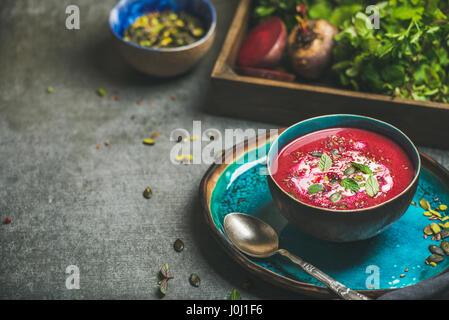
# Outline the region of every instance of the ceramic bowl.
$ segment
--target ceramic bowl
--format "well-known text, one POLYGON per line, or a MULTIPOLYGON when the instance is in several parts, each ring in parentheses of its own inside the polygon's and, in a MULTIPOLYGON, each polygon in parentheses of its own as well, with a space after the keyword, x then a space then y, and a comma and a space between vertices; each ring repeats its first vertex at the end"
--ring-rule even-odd
POLYGON ((364 116, 338 114, 318 117, 299 122, 291 126, 284 131, 274 140, 269 152, 267 162, 268 174, 268 184, 273 198, 282 215, 292 224, 302 231, 317 238, 334 242, 347 242, 367 239, 375 236, 384 231, 402 216, 408 208, 416 191, 421 167, 421 161, 418 150, 413 143, 405 134, 395 127, 385 122, 364 116), (300 201, 283 190, 273 178, 271 174, 273 162, 278 152, 291 141, 305 134, 333 127, 350 127, 364 129, 384 135, 394 141, 403 148, 413 164, 415 172, 414 177, 408 187, 395 197, 376 206, 361 209, 349 210, 335 210, 313 206, 300 201))
POLYGON ((216 13, 212 4, 207 0, 122 0, 116 4, 110 13, 109 20, 110 29, 113 35, 114 41, 120 53, 127 62, 137 70, 152 76, 161 77, 172 77, 185 73, 194 67, 205 55, 211 47, 215 37, 216 21, 216 13), (162 11, 169 9, 176 11, 180 10, 188 12, 201 20, 207 33, 201 39, 190 45, 173 48, 153 48, 143 47, 137 44, 124 41, 122 36, 125 29, 129 27, 135 20, 135 19, 143 14, 157 10, 162 11))

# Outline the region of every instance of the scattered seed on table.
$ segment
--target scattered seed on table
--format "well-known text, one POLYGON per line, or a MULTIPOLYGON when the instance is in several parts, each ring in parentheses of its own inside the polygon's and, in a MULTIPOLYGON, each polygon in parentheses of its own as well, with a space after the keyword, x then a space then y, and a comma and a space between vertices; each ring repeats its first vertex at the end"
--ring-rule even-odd
POLYGON ((200 281, 200 279, 198 275, 193 273, 192 273, 189 278, 189 281, 191 285, 195 287, 199 287, 201 279, 200 281))
POLYGON ((447 210, 448 206, 447 208, 447 205, 440 205, 439 208, 442 212, 443 211, 447 210))
POLYGON ((110 145, 110 143, 111 142, 108 141, 104 142, 104 145, 107 147, 111 146, 110 145))
POLYGON ((181 252, 184 248, 184 244, 182 240, 178 239, 174 242, 174 250, 178 252, 181 252))
POLYGON ((400 277, 400 278, 404 278, 405 276, 405 274, 401 274, 400 277))
POLYGON ((144 139, 143 142, 143 144, 148 145, 153 145, 155 144, 155 140, 151 139, 144 139))
POLYGON ((102 88, 101 87, 97 89, 97 93, 103 98, 107 97, 107 95, 106 91, 102 88))
POLYGON ((410 271, 409 270, 409 268, 407 268, 403 271, 406 272, 410 271))
POLYGON ((141 101, 140 99, 136 101, 136 104, 141 105, 142 103, 142 99, 141 101))
POLYGON ((151 136, 152 139, 154 139, 158 137, 159 136, 159 132, 154 132, 151 136))
POLYGON ((96 147, 97 150, 101 149, 101 145, 99 143, 96 147))
POLYGON ((439 198, 435 198, 434 201, 434 202, 438 202, 439 200, 439 198))
POLYGON ((434 262, 430 262, 429 264, 433 267, 436 267, 438 265, 434 262))
POLYGON ((4 220, 4 224, 10 224, 12 220, 10 217, 8 217, 4 220))
POLYGON ((53 86, 52 88, 51 86, 47 88, 47 92, 50 93, 52 93, 54 91, 53 86))
POLYGON ((133 114, 130 118, 132 121, 136 119, 136 116, 134 115, 133 114))
POLYGON ((193 160, 193 156, 191 155, 186 155, 183 154, 179 155, 174 159, 178 162, 183 162, 187 163, 188 162, 192 162, 193 160))
POLYGON ((172 95, 171 98, 171 100, 175 101, 177 99, 176 95, 172 95))
POLYGON ((150 199, 152 196, 152 191, 150 187, 148 187, 144 190, 143 195, 146 199, 150 199))

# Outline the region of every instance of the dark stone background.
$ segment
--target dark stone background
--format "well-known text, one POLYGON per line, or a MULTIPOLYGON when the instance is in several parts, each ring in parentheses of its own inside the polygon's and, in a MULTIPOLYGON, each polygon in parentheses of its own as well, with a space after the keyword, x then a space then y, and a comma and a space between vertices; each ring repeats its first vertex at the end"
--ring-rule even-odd
MULTIPOLYGON (((158 271, 165 262, 169 263, 175 278, 170 281, 166 299, 226 299, 234 287, 239 289, 244 299, 284 299, 301 297, 252 279, 250 289, 244 289, 241 284, 249 279, 247 273, 227 257, 209 234, 201 215, 198 194, 199 183, 208 165, 175 166, 169 160, 169 153, 173 145, 168 136, 176 128, 192 129, 192 120, 201 120, 204 128, 215 128, 222 131, 226 128, 276 128, 274 124, 265 124, 212 116, 206 112, 213 105, 204 105, 212 68, 221 47, 238 0, 214 0, 218 16, 217 39, 211 52, 193 72, 179 78, 168 80, 151 79, 130 69, 120 58, 112 45, 106 19, 116 0, 1 0, 0 16, 0 221, 11 216, 12 224, 0 226, 0 299, 158 299, 158 271), (78 4, 81 14, 81 30, 65 29, 65 7, 70 4, 78 4), (81 289, 66 290, 66 267, 70 265, 78 265, 81 275, 81 289), (156 131, 160 133, 155 146, 144 146, 141 141, 156 131), (119 94, 120 100, 101 99, 95 91, 102 86, 109 95, 119 94), (193 271, 201 277, 201 286, 195 289, 187 281, 193 271), (185 242, 185 250, 181 253, 174 252, 172 244, 178 237, 185 242), (150 185, 154 195, 150 200, 143 199, 142 191, 150 185), (55 89, 51 95, 45 91, 50 85, 55 89), (108 148, 102 144, 107 141, 111 144, 108 148)), ((441 163, 449 168, 449 151, 424 149, 441 163)))

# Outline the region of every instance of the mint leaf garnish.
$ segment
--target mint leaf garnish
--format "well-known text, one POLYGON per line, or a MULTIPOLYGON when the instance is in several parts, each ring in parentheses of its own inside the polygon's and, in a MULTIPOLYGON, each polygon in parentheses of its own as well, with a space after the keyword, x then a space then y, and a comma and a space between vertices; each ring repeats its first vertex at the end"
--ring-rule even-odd
POLYGON ((324 186, 320 184, 314 184, 309 186, 308 191, 309 194, 313 194, 321 191, 324 190, 324 186))
POLYGON ((377 180, 374 176, 370 176, 367 180, 365 185, 365 189, 368 195, 372 197, 373 197, 380 191, 379 186, 379 184, 377 180))
POLYGON ((356 181, 354 179, 350 178, 345 178, 340 182, 341 186, 347 189, 349 189, 357 192, 360 188, 360 187, 356 181))
POLYGON ((325 171, 329 170, 332 165, 332 160, 329 155, 328 155, 325 153, 323 153, 319 161, 319 168, 321 171, 325 171))
POLYGON ((352 163, 352 166, 358 169, 364 173, 366 174, 370 174, 372 175, 373 173, 371 169, 367 166, 362 164, 356 163, 352 163))

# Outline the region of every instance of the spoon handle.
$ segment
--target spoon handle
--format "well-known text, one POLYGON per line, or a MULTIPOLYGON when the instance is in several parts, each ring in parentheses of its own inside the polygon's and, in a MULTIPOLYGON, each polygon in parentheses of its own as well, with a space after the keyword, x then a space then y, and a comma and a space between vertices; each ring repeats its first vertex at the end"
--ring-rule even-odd
POLYGON ((300 258, 290 253, 284 249, 280 249, 276 252, 288 258, 293 262, 298 265, 306 272, 310 275, 324 284, 339 296, 343 299, 348 300, 370 300, 368 297, 348 288, 312 265, 306 262, 300 258))

